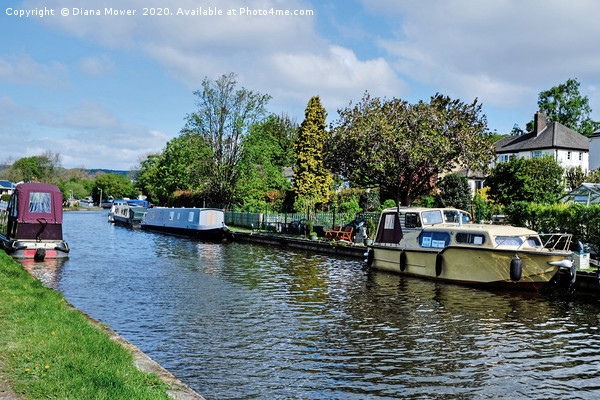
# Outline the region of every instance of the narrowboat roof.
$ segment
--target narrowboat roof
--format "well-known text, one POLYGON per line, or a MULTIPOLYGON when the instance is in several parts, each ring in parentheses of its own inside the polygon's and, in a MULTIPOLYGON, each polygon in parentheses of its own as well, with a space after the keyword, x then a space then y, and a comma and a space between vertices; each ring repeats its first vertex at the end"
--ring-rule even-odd
POLYGON ((63 197, 61 192, 58 187, 54 185, 36 182, 23 183, 16 186, 14 194, 17 196, 17 208, 18 222, 31 223, 38 223, 38 219, 43 218, 49 223, 54 224, 62 224, 63 213, 62 208, 63 197))

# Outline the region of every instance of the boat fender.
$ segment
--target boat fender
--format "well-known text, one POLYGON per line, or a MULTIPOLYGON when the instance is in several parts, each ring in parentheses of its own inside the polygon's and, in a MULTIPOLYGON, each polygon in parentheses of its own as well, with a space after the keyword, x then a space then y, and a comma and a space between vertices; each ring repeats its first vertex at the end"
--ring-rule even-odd
POLYGON ((572 285, 575 283, 576 279, 577 266, 574 262, 569 269, 570 277, 571 277, 570 284, 572 285))
POLYGON ((400 269, 403 273, 406 269, 407 261, 407 256, 405 250, 402 250, 400 256, 400 269))
POLYGON ((44 261, 46 254, 46 250, 42 248, 37 248, 34 257, 35 262, 36 261, 44 261))
POLYGON ((522 276, 522 260, 517 256, 519 255, 515 255, 515 257, 511 260, 510 267, 510 277, 512 281, 516 282, 520 280, 522 276))
POLYGON ((443 257, 444 256, 440 253, 438 253, 436 257, 436 265, 435 267, 436 277, 440 276, 442 272, 443 262, 444 262, 443 257))
POLYGON ((367 258, 366 263, 367 261, 367 266, 369 267, 373 264, 374 258, 374 251, 373 249, 369 249, 368 251, 367 258))

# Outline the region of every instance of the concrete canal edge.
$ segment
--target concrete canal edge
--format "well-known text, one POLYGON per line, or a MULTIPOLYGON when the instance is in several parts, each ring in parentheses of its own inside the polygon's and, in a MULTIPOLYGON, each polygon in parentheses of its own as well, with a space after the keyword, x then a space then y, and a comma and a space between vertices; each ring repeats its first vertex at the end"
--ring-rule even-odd
POLYGON ((367 247, 361 244, 356 244, 343 241, 337 241, 311 240, 300 238, 295 238, 281 235, 255 232, 250 232, 232 231, 232 240, 237 242, 254 243, 273 246, 277 246, 320 253, 359 259, 365 259, 364 254, 367 250, 367 247))
POLYGON ((144 353, 137 347, 129 342, 111 328, 95 319, 64 300, 68 305, 88 319, 94 326, 107 334, 110 339, 122 346, 133 355, 134 363, 137 369, 143 372, 157 375, 170 389, 166 392, 170 398, 177 400, 206 400, 201 396, 159 364, 144 353))

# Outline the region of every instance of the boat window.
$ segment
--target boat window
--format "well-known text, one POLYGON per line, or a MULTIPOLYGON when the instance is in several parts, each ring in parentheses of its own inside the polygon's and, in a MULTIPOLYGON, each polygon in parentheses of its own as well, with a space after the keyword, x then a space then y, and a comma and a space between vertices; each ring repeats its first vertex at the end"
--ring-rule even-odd
POLYGON ((177 213, 177 220, 180 220, 181 214, 182 213, 177 213))
POLYGON ((449 210, 445 210, 444 213, 445 222, 450 223, 459 223, 458 214, 456 211, 449 210))
POLYGON ((34 213, 51 213, 51 193, 30 192, 29 207, 29 212, 34 213))
POLYGON ((406 213, 405 216, 405 227, 408 228, 413 228, 420 227, 421 225, 418 213, 406 213))
POLYGON ((541 248, 542 246, 541 239, 540 241, 539 237, 533 236, 527 238, 527 242, 529 246, 536 248, 541 248))
POLYGON ((524 240, 520 237, 516 236, 498 236, 494 238, 497 245, 506 246, 513 246, 518 247, 522 245, 524 240))
POLYGON ((174 213, 176 212, 172 211, 169 213, 169 219, 171 222, 174 218, 174 213))
POLYGON ((466 244, 483 245, 486 241, 486 237, 484 234, 470 233, 460 232, 456 234, 456 239, 455 239, 457 243, 466 244))
POLYGON ((188 222, 193 222, 194 217, 194 213, 192 210, 190 213, 189 211, 188 218, 188 222))
POLYGON ((424 232, 420 235, 419 239, 419 243, 422 247, 429 248, 444 248, 450 244, 450 234, 447 232, 440 232, 434 231, 436 232, 424 232))
POLYGON ((393 230, 394 228, 395 214, 385 214, 384 229, 389 230, 393 230))
POLYGON ((441 211, 437 210, 435 211, 426 211, 422 212, 422 216, 423 222, 424 224, 431 225, 441 223, 443 222, 441 211))
POLYGON ((154 219, 155 217, 155 211, 152 211, 151 215, 151 219, 154 219))

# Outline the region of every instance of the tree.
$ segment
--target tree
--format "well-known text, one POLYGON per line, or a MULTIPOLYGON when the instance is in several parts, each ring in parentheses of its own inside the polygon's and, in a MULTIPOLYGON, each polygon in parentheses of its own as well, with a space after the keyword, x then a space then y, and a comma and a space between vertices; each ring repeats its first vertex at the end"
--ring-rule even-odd
POLYGON ((267 204, 275 205, 274 202, 279 201, 284 197, 284 191, 290 187, 283 173, 283 168, 294 164, 294 157, 293 150, 298 128, 297 124, 293 122, 286 116, 278 116, 272 115, 260 123, 253 125, 242 141, 242 154, 239 166, 239 174, 245 178, 238 181, 235 192, 235 199, 243 205, 260 206, 267 204))
POLYGON ((570 167, 566 169, 565 174, 565 183, 568 190, 573 190, 578 187, 584 182, 586 181, 586 173, 582 170, 580 166, 575 167, 570 167))
POLYGON ((489 195, 492 199, 505 206, 515 201, 533 202, 547 204, 554 203, 564 192, 563 179, 563 168, 551 157, 546 156, 542 158, 513 158, 509 161, 496 164, 486 180, 486 184, 490 187, 489 195))
POLYGON ((13 163, 7 174, 8 179, 14 182, 24 181, 25 182, 38 181, 46 183, 51 183, 56 177, 56 172, 57 168, 60 164, 60 154, 49 151, 45 151, 42 155, 22 158, 13 163))
POLYGON ((441 207, 452 207, 464 210, 468 210, 472 199, 470 187, 468 183, 468 179, 464 176, 459 175, 455 173, 451 173, 444 177, 439 186, 440 192, 437 197, 437 201, 441 207))
MULTIPOLYGON (((548 122, 558 122, 588 137, 600 128, 600 123, 592 120, 589 116, 592 110, 589 104, 589 100, 587 96, 582 96, 579 91, 580 83, 575 79, 569 79, 564 83, 550 89, 539 93, 538 104, 539 110, 547 115, 548 122)), ((533 130, 533 122, 530 122, 527 126, 528 131, 533 130)))
POLYGON ((324 165, 324 143, 326 136, 325 125, 326 111, 321 104, 319 96, 314 96, 309 101, 305 113, 305 118, 300 127, 294 151, 297 161, 296 167, 294 169, 294 189, 301 203, 308 207, 317 203, 327 202, 329 187, 332 181, 331 175, 324 165))
POLYGON ((231 203, 234 197, 234 191, 240 176, 238 165, 241 159, 240 143, 242 138, 246 135, 249 127, 260 120, 265 114, 266 103, 270 100, 270 96, 249 91, 244 88, 236 90, 235 74, 223 75, 213 83, 206 78, 202 83, 202 89, 194 92, 198 99, 197 104, 198 110, 194 113, 188 115, 186 125, 182 131, 181 135, 200 138, 211 153, 212 158, 208 166, 208 172, 201 177, 203 180, 201 189, 209 201, 214 204, 219 204, 231 203))
POLYGON ((485 171, 494 156, 494 149, 485 116, 481 114, 481 105, 475 101, 469 104, 438 94, 432 97, 429 103, 422 102, 412 105, 400 99, 382 101, 366 93, 361 102, 354 106, 338 111, 340 118, 336 123, 327 142, 327 161, 334 172, 340 173, 353 184, 365 187, 380 186, 382 196, 392 198, 401 205, 409 205, 415 200, 430 193, 439 174, 449 172, 457 167, 485 171))
POLYGON ((99 189, 102 189, 103 197, 113 196, 116 199, 126 197, 133 198, 137 197, 138 192, 126 176, 109 173, 100 176, 96 178, 93 190, 93 195, 99 194, 99 189))

